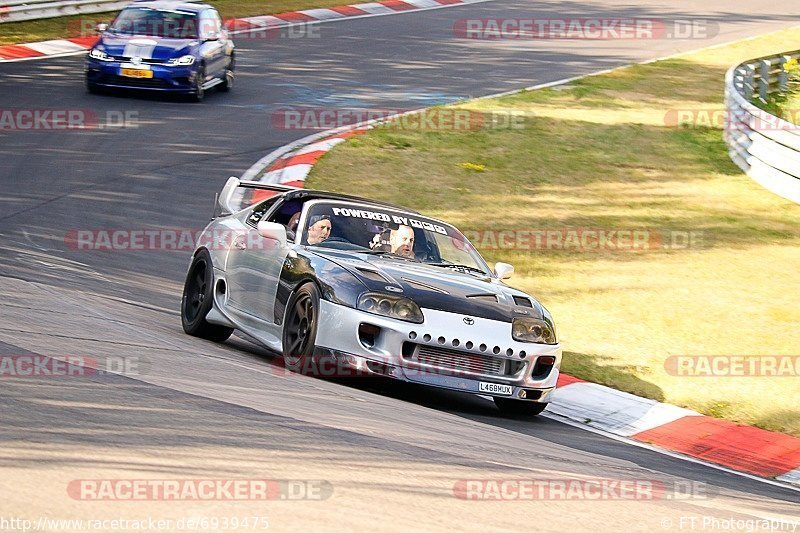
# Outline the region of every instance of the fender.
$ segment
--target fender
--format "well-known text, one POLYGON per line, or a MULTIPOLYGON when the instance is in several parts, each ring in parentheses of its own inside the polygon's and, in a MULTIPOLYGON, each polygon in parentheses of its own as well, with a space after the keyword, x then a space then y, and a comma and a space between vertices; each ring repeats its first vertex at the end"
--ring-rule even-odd
POLYGON ((300 249, 296 254, 290 254, 284 263, 280 276, 274 309, 274 322, 278 325, 282 324, 290 295, 302 284, 308 282, 316 283, 321 293, 322 298, 331 302, 355 308, 359 297, 368 287, 350 272, 331 261, 313 254, 303 254, 300 249), (336 286, 321 280, 335 280, 336 286))

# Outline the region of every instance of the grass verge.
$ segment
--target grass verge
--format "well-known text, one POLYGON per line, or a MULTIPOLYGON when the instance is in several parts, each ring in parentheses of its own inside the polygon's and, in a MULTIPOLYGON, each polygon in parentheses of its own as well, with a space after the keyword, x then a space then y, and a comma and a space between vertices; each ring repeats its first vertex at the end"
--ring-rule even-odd
MULTIPOLYGON (((86 36, 87 31, 95 27, 97 23, 111 21, 118 11, 68 16, 0 24, 0 45, 42 41, 52 39, 86 36)), ((266 3, 262 0, 205 0, 216 7, 224 19, 274 14, 297 10, 340 6, 348 3, 341 0, 279 0, 266 3)))
POLYGON ((666 360, 675 355, 800 355, 800 207, 768 192, 740 172, 728 158, 720 127, 707 120, 723 111, 723 76, 729 66, 746 59, 800 47, 800 34, 789 31, 585 79, 565 87, 466 103, 455 109, 486 112, 512 110, 525 113, 523 128, 464 131, 415 131, 383 127, 354 138, 336 148, 314 168, 307 184, 311 187, 360 194, 405 205, 451 222, 480 239, 475 243, 488 260, 514 263, 517 269, 511 284, 535 295, 555 314, 565 355, 563 370, 579 377, 725 419, 800 436, 800 377, 678 377, 666 371, 666 360), (531 249, 523 244, 501 249, 484 232, 507 230, 518 236, 529 230, 581 229, 645 230, 676 237, 691 232, 703 239, 691 245, 635 251, 615 250, 531 249), (678 111, 697 117, 695 125, 677 125, 678 111))

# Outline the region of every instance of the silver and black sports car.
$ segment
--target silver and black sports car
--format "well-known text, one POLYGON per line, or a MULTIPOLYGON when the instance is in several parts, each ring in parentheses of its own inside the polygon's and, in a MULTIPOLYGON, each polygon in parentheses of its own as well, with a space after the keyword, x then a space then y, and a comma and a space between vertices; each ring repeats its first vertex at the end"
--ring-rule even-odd
POLYGON ((183 329, 189 334, 220 342, 237 329, 283 355, 287 369, 312 370, 324 362, 349 375, 374 375, 492 397, 500 410, 515 415, 535 415, 544 410, 557 383, 562 353, 550 313, 532 297, 503 283, 513 273, 513 266, 498 262, 492 270, 461 232, 449 224, 394 205, 333 193, 229 179, 218 198, 218 209, 222 209, 201 234, 187 274, 181 306, 183 329))

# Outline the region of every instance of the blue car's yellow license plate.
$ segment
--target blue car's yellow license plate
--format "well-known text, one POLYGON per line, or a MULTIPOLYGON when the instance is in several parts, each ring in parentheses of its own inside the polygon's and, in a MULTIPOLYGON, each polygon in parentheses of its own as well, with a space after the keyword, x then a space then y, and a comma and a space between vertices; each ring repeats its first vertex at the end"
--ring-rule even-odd
POLYGON ((119 71, 121 76, 140 78, 153 78, 153 71, 149 70, 137 69, 123 68, 119 71))

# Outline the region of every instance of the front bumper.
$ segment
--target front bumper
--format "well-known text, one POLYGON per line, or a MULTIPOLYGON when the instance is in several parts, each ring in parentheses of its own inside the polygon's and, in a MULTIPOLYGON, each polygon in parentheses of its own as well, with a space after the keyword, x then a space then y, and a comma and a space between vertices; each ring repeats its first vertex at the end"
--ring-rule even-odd
POLYGON ((123 63, 116 61, 102 61, 87 57, 86 70, 86 80, 88 84, 99 87, 111 87, 123 89, 130 89, 190 93, 195 91, 195 83, 196 69, 195 65, 187 66, 170 66, 157 64, 145 65, 153 74, 153 78, 141 78, 127 77, 120 74, 123 63))
POLYGON ((379 316, 322 300, 320 304, 320 319, 317 334, 317 342, 321 347, 320 356, 335 363, 336 367, 354 369, 358 375, 381 375, 405 381, 471 393, 547 403, 556 386, 562 354, 560 345, 545 345, 513 341, 511 334, 511 324, 472 316, 474 324, 465 324, 464 315, 423 308, 425 323, 415 324, 379 316), (510 386, 510 394, 494 394, 479 390, 482 382, 510 386), (363 325, 372 331, 378 327, 378 333, 365 339, 358 329, 363 325), (540 365, 538 359, 544 356, 556 358, 553 365, 540 365))

